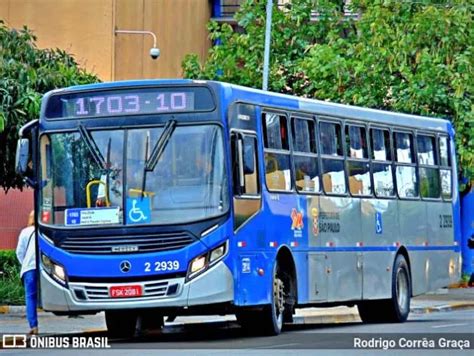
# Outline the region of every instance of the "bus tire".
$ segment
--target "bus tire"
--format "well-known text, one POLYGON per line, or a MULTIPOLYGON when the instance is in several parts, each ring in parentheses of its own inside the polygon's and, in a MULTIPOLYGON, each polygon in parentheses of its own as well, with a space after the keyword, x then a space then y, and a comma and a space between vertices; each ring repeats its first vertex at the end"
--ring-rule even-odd
POLYGON ((404 322, 407 320, 410 310, 411 288, 411 282, 409 268, 404 256, 400 254, 396 257, 392 273, 392 295, 390 299, 383 300, 365 301, 358 304, 358 308, 360 316, 363 322, 370 323, 399 323, 404 322))
POLYGON ((262 308, 257 310, 241 310, 236 313, 237 320, 246 332, 259 335, 272 336, 280 334, 282 330, 283 326, 285 303, 284 285, 282 276, 279 271, 278 264, 276 263, 273 271, 271 303, 270 305, 266 305, 262 308))
POLYGON ((412 293, 409 267, 403 255, 399 254, 396 258, 392 272, 392 297, 389 301, 391 313, 388 316, 389 321, 394 322, 405 322, 407 319, 410 311, 411 293, 412 293))
POLYGON ((107 324, 108 335, 113 338, 131 338, 135 335, 137 320, 138 315, 134 311, 116 310, 105 311, 106 326, 107 324))

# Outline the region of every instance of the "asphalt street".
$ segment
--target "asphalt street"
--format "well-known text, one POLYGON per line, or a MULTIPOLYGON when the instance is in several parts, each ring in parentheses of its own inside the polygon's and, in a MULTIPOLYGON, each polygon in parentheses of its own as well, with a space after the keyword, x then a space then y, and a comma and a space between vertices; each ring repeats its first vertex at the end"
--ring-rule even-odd
MULTIPOLYGON (((364 324, 360 322, 338 323, 320 323, 288 326, 285 332, 275 337, 257 337, 246 335, 236 323, 228 320, 192 323, 179 325, 167 325, 162 331, 127 340, 113 339, 107 340, 112 350, 87 350, 87 354, 91 352, 107 355, 155 354, 218 355, 256 355, 267 354, 271 355, 312 354, 347 355, 348 350, 353 354, 367 355, 382 351, 386 354, 414 353, 426 355, 457 352, 471 354, 474 343, 474 309, 463 309, 436 313, 412 314, 407 322, 402 324, 364 324), (459 346, 446 349, 423 348, 412 349, 411 346, 423 338, 439 347, 440 340, 450 340, 459 346), (379 342, 379 346, 375 349, 368 347, 360 348, 370 341, 379 342), (466 351, 466 341, 470 346, 466 351), (390 347, 392 341, 396 348, 390 347), (387 351, 383 351, 384 345, 387 351), (355 344, 358 340, 359 346, 355 344)), ((40 355, 84 354, 85 350, 24 349, 20 351, 3 349, 2 355, 33 353, 40 355)), ((105 332, 88 332, 88 337, 106 337, 105 332)))

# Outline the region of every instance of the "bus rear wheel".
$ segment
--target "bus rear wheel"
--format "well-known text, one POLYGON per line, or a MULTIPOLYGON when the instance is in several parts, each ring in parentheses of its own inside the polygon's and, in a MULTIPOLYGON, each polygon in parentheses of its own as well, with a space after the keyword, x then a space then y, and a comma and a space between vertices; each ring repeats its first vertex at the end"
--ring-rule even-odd
POLYGON ((360 316, 363 322, 370 323, 397 323, 404 322, 407 320, 410 310, 411 286, 410 274, 408 265, 403 255, 399 254, 396 258, 392 272, 392 297, 386 300, 364 301, 358 304, 358 308, 360 316))
POLYGON ((108 335, 113 338, 131 338, 135 335, 137 320, 138 316, 136 312, 132 311, 116 310, 111 310, 105 312, 106 323, 108 331, 108 335))

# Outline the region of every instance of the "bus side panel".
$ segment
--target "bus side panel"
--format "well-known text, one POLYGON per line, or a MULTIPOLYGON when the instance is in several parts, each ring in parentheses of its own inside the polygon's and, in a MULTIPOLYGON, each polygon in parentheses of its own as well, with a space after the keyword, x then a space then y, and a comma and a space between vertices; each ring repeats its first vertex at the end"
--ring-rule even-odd
POLYGON ((233 241, 234 251, 234 283, 236 287, 234 294, 234 302, 236 306, 247 306, 268 304, 270 301, 271 282, 273 263, 276 254, 275 250, 268 251, 266 239, 264 217, 264 212, 260 212, 246 223, 235 233, 233 241), (263 275, 258 274, 259 269, 264 271, 263 275))
POLYGON ((399 222, 400 229, 399 230, 399 237, 398 241, 400 241, 401 245, 410 246, 423 246, 427 239, 426 211, 420 201, 398 200, 399 222))
MULTIPOLYGON (((454 250, 455 243, 453 224, 453 208, 451 203, 445 202, 425 202, 427 215, 427 237, 429 240, 428 248, 435 248, 439 246, 447 248, 452 247, 454 250)), ((429 286, 430 290, 435 289, 449 285, 456 276, 454 272, 457 261, 453 261, 454 255, 453 250, 434 250, 431 255, 433 264, 431 264, 429 274, 429 286)))
POLYGON ((430 257, 430 251, 408 249, 409 254, 411 270, 412 286, 412 292, 413 296, 425 293, 429 290, 429 281, 430 257))
MULTIPOLYGON (((406 246, 410 251, 410 246, 423 247, 427 240, 426 211, 420 201, 398 200, 399 222, 400 227, 398 240, 402 246, 406 246)), ((428 276, 424 273, 425 269, 425 262, 422 262, 425 258, 418 259, 414 265, 411 260, 412 254, 409 255, 412 273, 412 289, 413 293, 421 294, 427 291, 429 286, 428 281, 428 276)))
POLYGON ((319 224, 319 230, 321 245, 328 248, 327 272, 328 276, 328 301, 359 300, 362 296, 362 251, 363 243, 361 234, 360 215, 360 200, 343 197, 335 197, 321 196, 320 201, 319 224))
POLYGON ((395 251, 394 243, 398 241, 399 228, 398 223, 398 206, 396 200, 392 200, 362 199, 361 205, 362 227, 362 234, 364 237, 364 246, 365 246, 363 262, 363 299, 376 299, 389 298, 391 295, 391 288, 392 269, 394 261, 395 251))

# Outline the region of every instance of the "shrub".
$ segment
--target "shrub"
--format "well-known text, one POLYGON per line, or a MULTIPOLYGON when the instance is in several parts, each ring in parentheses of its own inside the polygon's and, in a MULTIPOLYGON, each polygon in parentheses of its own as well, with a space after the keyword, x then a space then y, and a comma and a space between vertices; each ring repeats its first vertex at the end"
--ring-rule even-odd
POLYGON ((3 251, 0 251, 0 305, 20 305, 24 304, 24 292, 20 278, 20 269, 21 267, 16 257, 15 251, 11 250, 7 250, 3 251))

